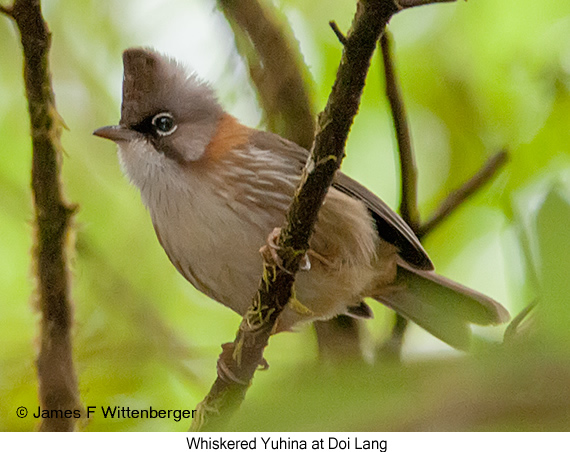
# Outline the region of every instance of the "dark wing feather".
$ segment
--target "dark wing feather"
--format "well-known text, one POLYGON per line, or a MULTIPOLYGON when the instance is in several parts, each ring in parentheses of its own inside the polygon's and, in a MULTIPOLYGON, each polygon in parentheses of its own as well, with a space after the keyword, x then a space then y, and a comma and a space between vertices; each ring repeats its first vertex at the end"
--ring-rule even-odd
POLYGON ((350 196, 363 202, 371 213, 376 223, 378 232, 381 238, 388 242, 393 244, 399 249, 401 257, 412 266, 422 270, 433 270, 433 265, 426 252, 423 248, 419 240, 406 222, 378 197, 363 186, 338 170, 333 183, 333 187, 342 192, 350 196))

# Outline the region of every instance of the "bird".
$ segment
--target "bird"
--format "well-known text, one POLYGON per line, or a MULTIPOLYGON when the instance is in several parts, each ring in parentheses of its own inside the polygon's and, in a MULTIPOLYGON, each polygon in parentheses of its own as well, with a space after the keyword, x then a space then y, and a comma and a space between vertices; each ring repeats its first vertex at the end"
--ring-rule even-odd
MULTIPOLYGON (((175 60, 152 49, 136 47, 123 51, 124 72, 120 124, 96 129, 94 135, 115 141, 122 170, 140 192, 142 201, 148 210, 159 242, 177 271, 198 290, 243 316, 257 291, 263 270, 261 251, 273 231, 284 224, 287 211, 310 155, 308 150, 276 134, 246 126, 224 110, 210 85, 175 60)), ((294 290, 296 303, 289 303, 278 318, 273 333, 294 330, 298 325, 316 320, 325 320, 343 314, 358 318, 372 318, 368 299, 375 299, 457 349, 468 349, 471 338, 470 324, 494 325, 506 322, 510 315, 503 306, 491 298, 435 273, 433 264, 414 232, 386 203, 362 185, 338 170, 319 211, 302 270, 296 274, 294 290)))

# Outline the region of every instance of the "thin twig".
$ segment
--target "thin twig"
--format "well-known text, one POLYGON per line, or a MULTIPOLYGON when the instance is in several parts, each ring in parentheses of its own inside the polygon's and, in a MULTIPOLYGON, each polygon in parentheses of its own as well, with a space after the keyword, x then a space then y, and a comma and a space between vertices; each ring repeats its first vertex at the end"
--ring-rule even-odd
MULTIPOLYGON (((402 217, 416 233, 420 223, 420 218, 417 200, 417 168, 414 155, 404 102, 395 72, 392 47, 392 37, 387 29, 380 39, 381 54, 383 62, 385 81, 385 90, 390 106, 397 141, 400 166, 401 182, 401 199, 399 211, 402 217)), ((391 332, 391 337, 382 348, 382 353, 394 359, 400 359, 404 336, 408 324, 408 320, 396 312, 396 320, 391 332)))
POLYGON ((218 0, 218 4, 235 32, 237 48, 248 63, 251 78, 256 87, 269 129, 308 149, 312 145, 315 125, 313 106, 304 80, 309 78, 308 71, 302 60, 298 43, 294 40, 286 22, 278 19, 275 9, 270 6, 270 2, 264 2, 263 6, 258 0, 218 0))
POLYGON ((417 202, 417 169, 411 142, 410 133, 404 103, 395 73, 392 52, 392 38, 388 31, 382 35, 380 42, 381 52, 384 65, 384 71, 386 83, 386 94, 389 101, 397 140, 401 174, 401 192, 400 213, 402 217, 415 232, 419 227, 420 217, 417 202))
POLYGON ((436 211, 429 220, 422 224, 418 231, 418 237, 423 237, 436 227, 456 210, 460 205, 494 177, 498 170, 502 168, 508 159, 508 152, 503 150, 489 158, 485 165, 469 180, 461 187, 447 196, 436 211))
POLYGON ((337 38, 342 45, 345 45, 347 41, 346 37, 342 32, 334 20, 330 20, 332 21, 329 21, 329 25, 335 34, 337 38))
POLYGON ((287 304, 290 298, 295 275, 306 252, 319 209, 344 155, 344 146, 351 126, 358 109, 371 58, 377 41, 389 19, 399 10, 393 2, 388 0, 358 1, 357 10, 347 40, 334 84, 325 109, 319 116, 317 132, 311 154, 299 188, 288 212, 285 226, 281 231, 277 240, 280 265, 269 261, 264 261, 264 274, 257 294, 243 320, 234 343, 225 347, 218 362, 218 376, 205 400, 198 407, 198 414, 191 429, 219 428, 237 408, 243 399, 255 371, 262 358, 263 352, 278 317, 287 304))
MULTIPOLYGON (((63 123, 56 110, 48 62, 48 56, 51 40, 49 31, 43 18, 39 0, 16 0, 11 9, 3 7, 2 12, 10 15, 16 23, 20 33, 24 56, 24 78, 30 118, 33 151, 32 160, 32 188, 35 211, 35 244, 33 252, 38 288, 39 307, 41 314, 41 344, 37 362, 40 405, 43 410, 53 411, 80 410, 78 385, 72 359, 71 333, 72 321, 72 307, 69 298, 69 290, 66 249, 71 221, 75 207, 64 202, 60 180, 60 161, 62 153, 60 138, 63 123)), ((75 419, 51 415, 45 419, 42 415, 41 431, 74 431, 75 419)))

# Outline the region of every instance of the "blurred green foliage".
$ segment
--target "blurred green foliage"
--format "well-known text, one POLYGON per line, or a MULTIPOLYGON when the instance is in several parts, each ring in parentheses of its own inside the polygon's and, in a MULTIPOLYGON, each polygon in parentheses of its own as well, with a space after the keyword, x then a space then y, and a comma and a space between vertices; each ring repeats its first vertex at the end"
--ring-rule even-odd
MULTIPOLYGON (((317 364, 317 346, 312 328, 273 337, 266 354, 271 370, 259 373, 232 428, 248 430, 360 430, 415 429, 502 430, 567 429, 570 424, 569 304, 570 246, 570 7, 569 1, 481 0, 423 7, 397 15, 390 24, 396 43, 396 63, 408 109, 419 168, 420 209, 425 218, 448 193, 474 174, 489 155, 506 146, 512 153, 508 168, 428 237, 425 242, 439 272, 489 294, 505 304, 515 314, 539 295, 542 300, 524 335, 503 349, 488 343, 501 340, 502 328, 477 329, 481 345, 473 356, 459 356, 419 329, 411 328, 407 337, 403 365, 381 363, 333 368, 317 364)), ((122 72, 120 52, 131 45, 150 45, 184 60, 213 84, 226 108, 250 126, 263 126, 244 64, 235 52, 231 31, 212 1, 56 0, 44 2, 44 13, 53 34, 51 65, 58 108, 70 130, 64 133, 63 181, 68 199, 81 206, 74 226, 76 249, 71 256, 75 313, 74 352, 84 405, 190 410, 203 398, 213 380, 220 344, 232 340, 240 318, 197 292, 175 272, 160 247, 137 193, 122 176, 112 145, 90 136, 95 128, 118 121, 122 72)), ((16 407, 37 408, 37 384, 34 364, 38 322, 34 305, 31 250, 30 143, 19 39, 9 19, 1 17, 0 30, 0 432, 36 429, 35 418, 17 419, 16 407)), ((352 130, 343 169, 396 207, 399 179, 379 57, 372 66, 361 109, 352 130)), ((318 110, 324 106, 340 57, 341 47, 327 24, 332 19, 347 31, 354 11, 354 2, 282 0, 275 2, 290 21, 314 80, 309 81, 318 110)), ((83 430, 187 430, 188 423, 165 420, 107 420, 100 415, 80 425, 83 430)), ((391 316, 382 306, 374 306, 376 320, 368 322, 367 355, 386 335, 391 316)))

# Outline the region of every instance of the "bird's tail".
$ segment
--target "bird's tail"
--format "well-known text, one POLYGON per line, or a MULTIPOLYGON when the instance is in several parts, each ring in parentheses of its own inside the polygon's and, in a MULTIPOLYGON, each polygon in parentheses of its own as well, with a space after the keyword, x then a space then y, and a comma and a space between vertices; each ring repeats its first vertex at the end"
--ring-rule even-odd
POLYGON ((417 270, 403 263, 398 265, 398 271, 395 289, 373 298, 394 310, 404 317, 414 322, 432 334, 455 348, 468 349, 471 337, 470 323, 482 325, 500 324, 509 320, 509 314, 503 306, 486 296, 430 271, 417 270))

